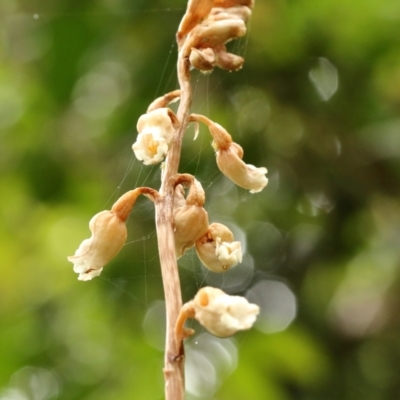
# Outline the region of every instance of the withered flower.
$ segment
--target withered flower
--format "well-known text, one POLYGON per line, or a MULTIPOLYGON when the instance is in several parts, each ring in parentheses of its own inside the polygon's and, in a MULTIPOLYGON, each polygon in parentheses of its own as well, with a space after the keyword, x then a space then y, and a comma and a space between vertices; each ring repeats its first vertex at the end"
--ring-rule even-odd
POLYGON ((194 246, 197 240, 204 235, 208 228, 208 215, 206 211, 203 207, 205 200, 204 190, 199 182, 194 177, 187 196, 185 199, 183 189, 181 185, 178 185, 175 190, 174 207, 174 229, 176 256, 179 258, 183 255, 185 251, 194 246))

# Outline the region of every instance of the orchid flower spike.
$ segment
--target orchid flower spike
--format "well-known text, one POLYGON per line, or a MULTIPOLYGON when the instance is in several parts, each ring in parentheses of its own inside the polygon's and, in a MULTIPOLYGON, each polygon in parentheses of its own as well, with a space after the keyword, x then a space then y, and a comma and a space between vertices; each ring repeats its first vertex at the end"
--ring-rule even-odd
POLYGON ((158 192, 150 188, 141 187, 128 192, 121 196, 113 206, 111 210, 102 211, 94 216, 89 223, 89 227, 92 234, 90 238, 83 241, 73 256, 69 256, 67 260, 74 264, 73 271, 79 274, 78 279, 82 281, 86 281, 100 275, 104 266, 119 253, 125 242, 127 237, 127 231, 125 223, 139 194, 144 194, 156 200, 159 196, 158 192))
POLYGON ((223 338, 228 337, 239 331, 251 329, 259 313, 259 306, 249 303, 245 297, 228 295, 220 289, 211 287, 203 287, 198 292, 193 300, 183 305, 181 312, 177 320, 175 331, 178 339, 182 339, 194 333, 183 326, 187 318, 194 318, 213 335, 223 338))
POLYGON ((213 223, 209 226, 205 235, 196 242, 196 250, 199 258, 205 267, 212 271, 217 273, 224 272, 242 261, 241 242, 235 241, 232 232, 225 225, 218 223, 213 223))
POLYGON ((140 117, 137 124, 138 135, 136 141, 132 147, 133 150, 137 159, 141 161, 146 165, 150 165, 160 163, 166 156, 175 131, 179 125, 176 115, 168 108, 157 108, 140 117))

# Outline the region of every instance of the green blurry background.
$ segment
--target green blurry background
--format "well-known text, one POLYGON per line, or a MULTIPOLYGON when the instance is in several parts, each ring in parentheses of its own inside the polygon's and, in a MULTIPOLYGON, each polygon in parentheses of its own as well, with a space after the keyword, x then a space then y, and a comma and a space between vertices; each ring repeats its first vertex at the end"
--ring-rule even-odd
MULTIPOLYGON (((243 263, 223 277, 205 272, 191 251, 180 260, 183 297, 187 302, 202 285, 211 284, 245 296, 263 306, 257 327, 227 340, 216 340, 196 325, 196 336, 187 342, 188 399, 363 400, 400 399, 400 112, 400 1, 257 0, 247 37, 230 47, 247 59, 241 72, 214 71, 209 77, 193 72, 195 95, 193 110, 221 123, 245 149, 245 162, 268 168, 270 183, 263 192, 253 195, 232 185, 217 169, 209 135, 203 127, 196 142, 190 128, 184 144, 180 171, 194 173, 205 187, 210 220, 229 224, 246 249, 243 263)), ((5 0, 0 6, 0 400, 62 400, 163 399, 163 295, 157 253, 152 204, 140 199, 128 223, 129 241, 115 260, 92 282, 78 282, 67 258, 89 234, 88 222, 95 213, 110 207, 117 196, 139 185, 159 187, 159 167, 143 167, 132 155, 136 121, 154 98, 177 88, 174 35, 185 8, 185 1, 104 0, 72 1, 5 0)))

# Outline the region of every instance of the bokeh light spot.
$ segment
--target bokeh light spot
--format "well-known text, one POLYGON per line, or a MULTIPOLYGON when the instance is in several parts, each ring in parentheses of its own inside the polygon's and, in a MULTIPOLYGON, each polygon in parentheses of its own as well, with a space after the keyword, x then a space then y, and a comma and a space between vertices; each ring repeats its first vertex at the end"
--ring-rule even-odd
POLYGON ((197 397, 210 399, 221 384, 221 380, 225 378, 236 369, 237 363, 237 349, 233 339, 221 339, 213 336, 207 333, 203 333, 191 340, 186 346, 186 363, 185 367, 186 389, 189 393, 197 397))
POLYGON ((322 100, 327 101, 335 94, 338 88, 339 81, 337 68, 327 59, 323 57, 319 57, 317 61, 317 65, 310 70, 309 74, 309 78, 322 100))
POLYGON ((246 297, 249 301, 260 306, 260 313, 256 322, 255 327, 265 333, 272 333, 282 331, 284 330, 292 323, 296 316, 297 310, 296 298, 293 292, 283 282, 271 280, 262 280, 257 283, 247 292, 246 297))
POLYGON ((165 344, 165 335, 166 319, 165 302, 160 300, 154 302, 149 306, 144 318, 142 327, 147 343, 157 349, 163 351, 165 344))

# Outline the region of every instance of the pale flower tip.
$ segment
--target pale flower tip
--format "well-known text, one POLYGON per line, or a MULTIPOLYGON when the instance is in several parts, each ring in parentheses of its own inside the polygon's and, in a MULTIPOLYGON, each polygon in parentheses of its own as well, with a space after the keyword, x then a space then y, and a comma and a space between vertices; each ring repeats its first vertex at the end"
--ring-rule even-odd
POLYGON ((99 269, 84 272, 79 274, 78 278, 76 278, 80 281, 89 281, 98 276, 101 274, 103 268, 99 269))
POLYGON ((164 138, 158 135, 151 132, 139 133, 136 141, 133 145, 132 148, 136 157, 139 161, 143 161, 144 165, 152 165, 157 164, 163 161, 168 151, 168 144, 164 138))
POLYGON ((235 242, 223 242, 217 245, 216 252, 216 256, 222 265, 222 270, 227 270, 236 265, 242 262, 241 243, 237 241, 235 242))
POLYGON ((222 224, 218 223, 212 223, 209 227, 205 235, 196 242, 196 249, 198 257, 204 266, 215 273, 221 273, 228 270, 242 261, 241 243, 237 241, 233 241, 233 235, 229 228, 222 224))
POLYGON ((194 317, 211 333, 218 337, 228 337, 239 331, 250 329, 253 325, 259 312, 259 306, 249 303, 246 298, 239 296, 229 296, 220 289, 209 287, 205 287, 199 290, 192 303, 195 313, 194 317))
POLYGON ((268 178, 264 175, 266 175, 268 171, 265 167, 262 167, 258 168, 252 165, 248 164, 247 166, 249 170, 250 175, 252 175, 252 187, 250 191, 250 193, 256 193, 261 192, 264 187, 268 184, 268 178))
POLYGON ((137 129, 139 133, 135 142, 132 147, 133 150, 137 159, 141 161, 146 165, 152 165, 162 162, 167 154, 174 132, 176 123, 177 122, 175 114, 169 108, 159 108, 153 110, 148 113, 141 116, 138 121, 137 125, 137 129))

